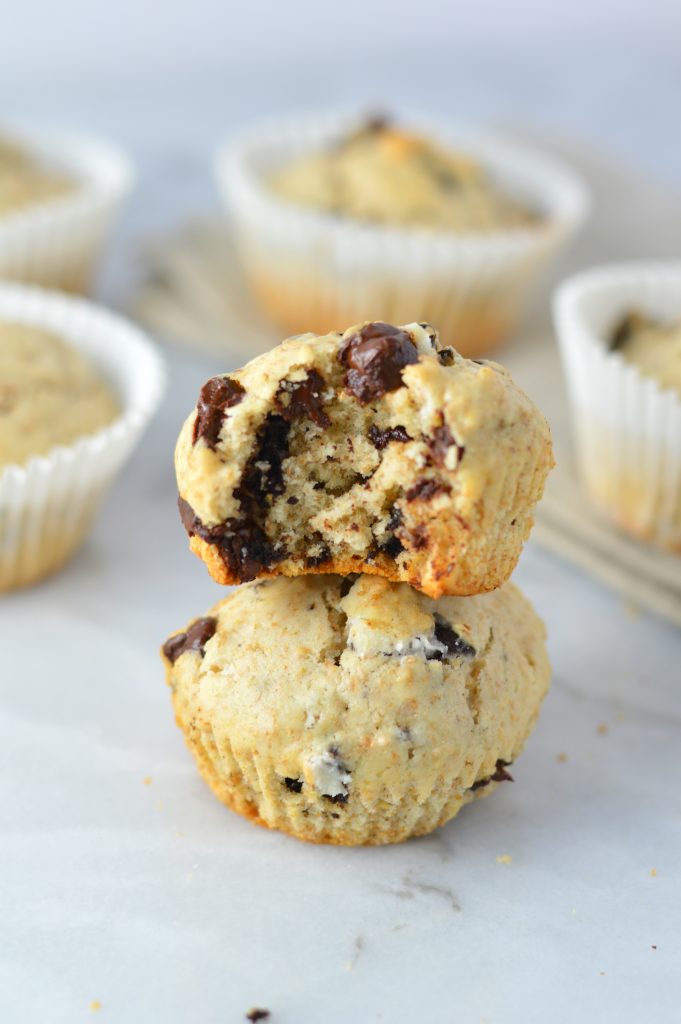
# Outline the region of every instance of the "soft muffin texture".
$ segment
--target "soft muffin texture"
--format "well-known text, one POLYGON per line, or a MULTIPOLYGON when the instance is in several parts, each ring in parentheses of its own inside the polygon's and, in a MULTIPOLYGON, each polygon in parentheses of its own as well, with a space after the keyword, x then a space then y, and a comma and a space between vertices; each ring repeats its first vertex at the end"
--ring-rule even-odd
POLYGON ((46 454, 57 445, 68 445, 83 436, 94 433, 112 422, 119 413, 118 403, 109 387, 78 351, 62 339, 38 327, 17 323, 0 323, 0 468, 10 464, 23 464, 33 456, 46 454))
POLYGON ((35 204, 58 198, 74 190, 76 184, 63 174, 45 166, 26 150, 12 141, 0 139, 0 217, 22 210, 35 204))
POLYGON ((639 313, 633 312, 625 317, 615 330, 612 347, 628 362, 636 365, 643 376, 655 379, 662 388, 673 389, 681 397, 681 319, 671 323, 663 323, 639 313))
POLYGON ((507 768, 519 754, 535 722, 550 676, 543 624, 519 590, 510 583, 494 593, 471 598, 429 599, 407 586, 372 577, 320 576, 255 582, 234 591, 205 616, 168 640, 163 653, 177 721, 205 779, 221 801, 254 821, 309 841, 352 845, 396 842, 430 831, 455 816, 464 805, 510 777, 507 768))
POLYGON ((535 219, 531 213, 513 201, 492 183, 480 164, 464 154, 448 150, 434 142, 376 119, 331 148, 302 156, 276 171, 269 180, 270 189, 280 197, 294 204, 357 220, 381 224, 450 232, 485 232, 528 225, 535 219))
POLYGON ((211 379, 202 389, 198 405, 183 426, 175 454, 182 517, 193 548, 219 583, 233 583, 279 574, 293 576, 315 572, 363 572, 409 583, 431 596, 478 593, 498 587, 510 576, 532 524, 532 513, 553 460, 547 421, 499 364, 467 360, 439 343, 436 331, 424 323, 402 327, 370 322, 324 336, 304 335, 287 341, 228 376, 211 379))

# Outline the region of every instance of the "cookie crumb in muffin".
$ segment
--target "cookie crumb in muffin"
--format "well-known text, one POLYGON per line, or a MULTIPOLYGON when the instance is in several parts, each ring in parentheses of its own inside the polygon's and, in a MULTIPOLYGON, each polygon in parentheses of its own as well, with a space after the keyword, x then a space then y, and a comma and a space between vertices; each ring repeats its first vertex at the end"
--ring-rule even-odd
POLYGON ((339 749, 335 746, 331 746, 320 755, 311 759, 311 767, 315 786, 320 795, 336 803, 343 803, 347 802, 352 774, 340 755, 339 749))

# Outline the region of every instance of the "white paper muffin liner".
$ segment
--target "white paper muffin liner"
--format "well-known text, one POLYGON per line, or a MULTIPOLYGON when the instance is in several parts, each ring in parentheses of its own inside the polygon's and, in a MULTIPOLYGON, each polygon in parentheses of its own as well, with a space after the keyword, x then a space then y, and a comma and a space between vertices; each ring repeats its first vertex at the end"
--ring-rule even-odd
POLYGON ((467 356, 489 351, 509 333, 532 285, 587 215, 588 199, 584 185, 572 172, 554 160, 481 132, 418 121, 418 131, 479 160, 495 183, 516 200, 541 213, 541 221, 528 227, 489 233, 460 234, 367 224, 286 203, 269 190, 266 179, 273 170, 305 153, 330 146, 362 122, 357 116, 304 116, 260 128, 220 148, 216 160, 216 175, 254 295, 278 325, 289 333, 342 329, 361 320, 383 320, 396 323, 427 321, 438 329, 442 338, 467 356))
POLYGON ((127 157, 111 144, 88 136, 10 126, 0 126, 0 135, 16 142, 49 166, 76 180, 77 184, 74 191, 20 209, 0 216, 0 278, 76 292, 87 292, 100 253, 122 204, 133 183, 132 167, 127 157))
POLYGON ((615 523, 628 532, 681 553, 681 399, 675 391, 663 389, 654 379, 642 376, 637 366, 626 362, 616 351, 608 350, 613 332, 627 312, 639 311, 663 322, 681 318, 681 263, 644 262, 596 268, 566 281, 557 291, 554 301, 554 319, 569 392, 578 467, 583 484, 595 502, 615 523))
POLYGON ((0 592, 27 585, 59 569, 84 541, 101 501, 161 400, 165 381, 164 365, 153 344, 135 326, 87 301, 20 285, 0 284, 0 321, 28 323, 53 332, 78 349, 108 382, 120 402, 121 414, 108 426, 69 445, 56 447, 46 455, 33 457, 27 463, 0 468, 0 592))

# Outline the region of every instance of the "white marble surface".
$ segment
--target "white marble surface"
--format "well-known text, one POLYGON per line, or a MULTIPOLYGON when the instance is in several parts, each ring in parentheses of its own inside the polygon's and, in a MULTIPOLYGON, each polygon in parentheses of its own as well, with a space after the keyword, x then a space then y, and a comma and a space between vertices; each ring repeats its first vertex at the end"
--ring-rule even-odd
MULTIPOLYGON (((204 377, 225 366, 170 351, 171 386, 167 401, 108 503, 87 546, 64 573, 40 587, 2 599, 0 606, 0 820, 0 1018, 3 1022, 217 1024, 240 1021, 252 1005, 270 1008, 272 1024, 337 1024, 373 1022, 446 1024, 677 1021, 681 976, 681 797, 676 779, 681 722, 681 636, 671 628, 623 607, 610 593, 530 542, 516 576, 547 620, 555 679, 535 734, 513 770, 515 779, 431 837, 393 848, 356 850, 311 847, 257 828, 224 810, 201 783, 174 723, 156 649, 167 633, 214 602, 219 591, 189 552, 175 512, 171 452, 178 426, 204 377)), ((161 83, 149 94, 111 90, 94 96, 67 83, 59 94, 25 89, 19 105, 26 113, 67 114, 119 129, 141 160, 141 187, 104 279, 103 297, 117 300, 135 273, 127 258, 137 237, 211 201, 204 161, 220 120, 218 95, 182 94, 175 78, 167 108, 161 83)), ((268 105, 263 90, 251 104, 242 99, 239 117, 268 105)), ((528 112, 534 79, 529 72, 514 93, 523 88, 528 112)), ((295 101, 303 86, 285 88, 276 102, 295 101)), ((589 112, 594 135, 606 100, 589 112)), ((659 72, 675 80, 678 71, 662 61, 659 72)), ((625 117, 611 136, 625 141, 625 117)), ((492 104, 490 91, 472 112, 492 104)), ((538 95, 532 109, 551 109, 538 95)))

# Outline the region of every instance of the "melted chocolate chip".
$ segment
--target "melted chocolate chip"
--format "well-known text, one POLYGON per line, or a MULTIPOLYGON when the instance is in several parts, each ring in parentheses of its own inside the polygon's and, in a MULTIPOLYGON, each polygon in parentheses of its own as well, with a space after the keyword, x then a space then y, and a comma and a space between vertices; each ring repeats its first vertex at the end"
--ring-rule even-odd
POLYGON ((405 366, 418 362, 419 355, 411 337, 406 331, 383 322, 374 322, 366 325, 348 339, 339 352, 338 359, 347 369, 344 380, 345 385, 362 405, 402 386, 402 372, 405 366))
POLYGON ((429 500, 439 493, 450 493, 451 489, 448 484, 432 479, 422 478, 405 492, 405 497, 408 502, 419 500, 425 501, 429 500))
POLYGON ((299 503, 299 499, 298 498, 294 496, 290 496, 287 500, 287 504, 291 506, 295 506, 299 503))
POLYGON ((305 562, 306 568, 313 568, 323 564, 331 559, 331 552, 326 544, 322 543, 317 554, 307 556, 305 562))
POLYGON ((289 424, 304 417, 310 418, 318 427, 326 428, 330 426, 330 419, 323 409, 322 393, 326 385, 324 379, 316 370, 312 369, 307 374, 305 380, 296 382, 286 381, 280 382, 280 387, 276 402, 280 414, 289 424), (288 401, 284 403, 282 395, 288 395, 288 401))
POLYGON ((240 482, 234 493, 247 515, 253 511, 253 506, 262 508, 266 506, 268 497, 282 493, 284 489, 283 472, 282 465, 289 452, 288 438, 290 425, 281 415, 270 414, 258 430, 255 450, 247 462, 240 482))
POLYGON ((404 443, 412 440, 403 426, 398 425, 382 430, 374 425, 370 427, 368 433, 369 438, 377 450, 384 450, 391 441, 396 441, 404 443))
POLYGON ((385 554, 390 557, 395 558, 405 549, 400 539, 395 535, 395 531, 402 525, 403 519, 401 510, 397 506, 393 506, 386 524, 386 529, 388 536, 378 545, 373 550, 366 558, 370 561, 379 553, 385 554))
POLYGON ((217 626, 217 619, 213 617, 198 618, 185 632, 179 633, 169 638, 164 644, 162 649, 165 656, 173 665, 181 655, 188 651, 198 651, 203 658, 205 651, 205 646, 215 633, 217 626))
POLYGON ((446 366, 452 366, 455 360, 455 351, 450 347, 442 348, 438 353, 438 359, 441 365, 446 366))
POLYGON ((214 377, 207 381, 201 389, 194 423, 192 440, 194 445, 201 438, 209 448, 215 450, 219 439, 219 435, 228 409, 240 403, 245 395, 245 390, 239 382, 228 377, 214 377))
MULTIPOLYGON (((463 639, 441 615, 435 612, 434 617, 435 625, 434 634, 437 641, 444 645, 447 649, 446 657, 465 657, 472 658, 476 656, 476 650, 472 645, 463 639)), ((436 656, 438 661, 443 659, 444 655, 436 656)))
POLYGON ((216 546, 227 564, 230 573, 242 582, 247 582, 255 578, 263 568, 267 568, 286 557, 286 552, 272 545, 262 528, 252 519, 231 518, 214 527, 206 527, 185 500, 180 497, 178 504, 182 521, 189 536, 197 535, 208 543, 216 546))
POLYGON ((450 447, 455 446, 457 450, 458 458, 459 463, 465 454, 465 447, 458 444, 451 432, 447 424, 443 423, 434 429, 431 436, 426 441, 430 450, 433 463, 440 467, 444 467, 447 454, 450 447))
POLYGON ((292 792, 296 793, 300 793, 303 788, 303 780, 298 778, 284 777, 283 782, 287 789, 292 792))
POLYGON ((470 788, 472 792, 488 786, 492 782, 514 781, 512 777, 505 769, 512 763, 499 759, 496 763, 495 772, 489 778, 476 781, 470 788))

